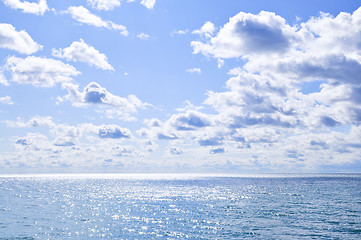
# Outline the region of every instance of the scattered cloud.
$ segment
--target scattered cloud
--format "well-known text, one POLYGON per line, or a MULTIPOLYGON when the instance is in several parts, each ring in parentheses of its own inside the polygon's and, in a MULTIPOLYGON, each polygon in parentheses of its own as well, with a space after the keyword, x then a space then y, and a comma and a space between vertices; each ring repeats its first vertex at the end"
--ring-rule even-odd
POLYGON ((139 135, 152 140, 171 140, 168 152, 175 155, 179 152, 172 146, 176 140, 178 149, 187 149, 187 154, 194 154, 191 158, 202 156, 208 159, 215 155, 220 157, 225 156, 235 162, 239 161, 242 165, 265 166, 276 169, 282 166, 296 166, 303 169, 314 169, 322 165, 352 162, 359 158, 358 150, 361 145, 355 134, 360 131, 361 112, 359 95, 361 91, 359 80, 361 61, 358 35, 361 30, 355 23, 361 19, 361 8, 352 14, 343 13, 335 17, 325 14, 296 26, 291 26, 281 17, 269 12, 262 12, 256 15, 243 13, 239 13, 220 29, 218 33, 213 30, 195 32, 199 34, 209 34, 203 39, 204 49, 198 52, 216 59, 221 68, 225 58, 241 58, 246 63, 229 71, 230 76, 225 85, 226 90, 217 92, 208 91, 202 108, 180 109, 166 120, 151 119, 144 122, 148 126, 137 131, 139 135), (302 92, 302 85, 310 83, 320 86, 316 90, 309 92, 302 92), (200 147, 189 147, 197 143, 200 147))
POLYGON ((1 23, 0 24, 0 47, 3 48, 11 49, 23 54, 32 54, 42 49, 42 46, 34 41, 27 32, 23 31, 25 30, 17 31, 11 24, 1 23))
POLYGON ((151 36, 145 33, 141 33, 137 35, 137 39, 138 38, 142 40, 148 40, 150 37, 151 36))
POLYGON ((186 72, 191 73, 196 73, 201 74, 201 69, 199 68, 197 68, 193 67, 195 68, 190 68, 186 70, 186 72))
POLYGON ((113 23, 112 21, 105 21, 103 20, 98 16, 92 13, 86 8, 82 6, 70 6, 66 12, 66 13, 70 14, 72 18, 80 23, 82 23, 93 26, 98 27, 100 27, 112 30, 119 31, 121 35, 127 36, 128 32, 126 27, 122 25, 113 23))
POLYGON ((141 4, 147 8, 148 9, 153 9, 156 2, 156 0, 141 0, 141 4))
POLYGON ((24 13, 28 13, 38 15, 44 15, 45 12, 49 10, 46 0, 39 0, 38 3, 34 2, 25 1, 15 0, 4 0, 5 5, 17 10, 17 9, 21 9, 24 13))
POLYGON ((91 66, 95 66, 98 68, 105 70, 114 70, 114 68, 109 64, 106 56, 93 47, 85 43, 83 39, 80 39, 80 41, 76 41, 72 43, 69 47, 62 49, 57 49, 59 50, 53 49, 52 52, 53 56, 61 58, 65 58, 67 61, 82 62, 88 63, 91 66))
POLYGON ((68 91, 68 95, 58 99, 61 101, 67 100, 73 102, 73 105, 77 107, 82 107, 92 105, 96 105, 106 107, 106 111, 107 116, 111 118, 115 116, 119 118, 129 120, 136 120, 130 116, 130 113, 136 113, 138 109, 143 109, 151 105, 140 100, 134 95, 130 95, 127 97, 120 97, 112 94, 95 82, 91 82, 85 87, 83 91, 78 90, 79 86, 71 83, 67 83, 63 84, 63 88, 68 91))
POLYGON ((12 105, 14 103, 10 96, 6 96, 4 97, 0 97, 0 102, 1 104, 5 104, 12 105))
POLYGON ((53 87, 57 83, 61 83, 73 81, 72 76, 76 76, 80 74, 73 66, 69 65, 57 60, 46 58, 31 56, 24 58, 19 58, 12 56, 8 57, 6 63, 4 67, 5 70, 11 73, 11 77, 10 81, 15 82, 21 84, 31 84, 35 86, 42 87, 53 87))
POLYGON ((103 10, 107 11, 112 10, 116 7, 120 6, 121 4, 122 3, 118 0, 87 0, 88 5, 89 5, 93 8, 97 9, 98 10, 103 10))
POLYGON ((183 30, 174 30, 169 34, 172 36, 179 35, 183 35, 187 34, 189 30, 187 29, 183 30))

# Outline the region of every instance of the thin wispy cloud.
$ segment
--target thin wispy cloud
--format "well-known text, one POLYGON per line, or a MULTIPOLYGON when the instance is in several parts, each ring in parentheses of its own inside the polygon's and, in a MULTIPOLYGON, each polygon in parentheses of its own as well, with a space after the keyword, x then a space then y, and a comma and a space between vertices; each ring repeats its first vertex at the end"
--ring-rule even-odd
POLYGON ((112 30, 119 31, 121 35, 127 36, 128 32, 126 27, 120 24, 117 24, 113 22, 108 20, 106 21, 101 18, 98 16, 92 13, 86 8, 82 6, 72 6, 68 8, 68 10, 64 12, 67 13, 75 20, 80 23, 86 24, 91 26, 109 29, 112 30))

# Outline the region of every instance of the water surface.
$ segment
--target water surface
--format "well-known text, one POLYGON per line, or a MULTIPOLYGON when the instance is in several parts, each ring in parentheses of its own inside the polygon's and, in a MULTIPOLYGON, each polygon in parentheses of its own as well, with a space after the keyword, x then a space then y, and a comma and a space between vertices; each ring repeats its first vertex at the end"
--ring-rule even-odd
POLYGON ((0 177, 0 239, 215 239, 361 239, 361 175, 245 175, 241 176, 179 175, 150 175, 113 174, 109 175, 64 175, 4 176, 0 177))

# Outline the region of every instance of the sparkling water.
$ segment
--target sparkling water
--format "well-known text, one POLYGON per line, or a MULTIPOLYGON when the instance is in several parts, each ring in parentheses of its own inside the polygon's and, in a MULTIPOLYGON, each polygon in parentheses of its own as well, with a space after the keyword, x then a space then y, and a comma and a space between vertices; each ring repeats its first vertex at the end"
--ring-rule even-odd
POLYGON ((107 175, 10 176, 0 176, 0 239, 361 239, 361 175, 253 175, 231 176, 181 175, 107 175))

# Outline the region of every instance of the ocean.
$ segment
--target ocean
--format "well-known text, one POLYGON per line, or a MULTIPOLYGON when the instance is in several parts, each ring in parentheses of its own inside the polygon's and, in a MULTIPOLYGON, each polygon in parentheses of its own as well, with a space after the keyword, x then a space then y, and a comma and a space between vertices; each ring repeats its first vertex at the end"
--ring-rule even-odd
POLYGON ((361 239, 361 174, 315 174, 305 175, 289 174, 227 175, 139 174, 91 174, 87 175, 50 175, 0 176, 0 239, 278 239, 361 239))

